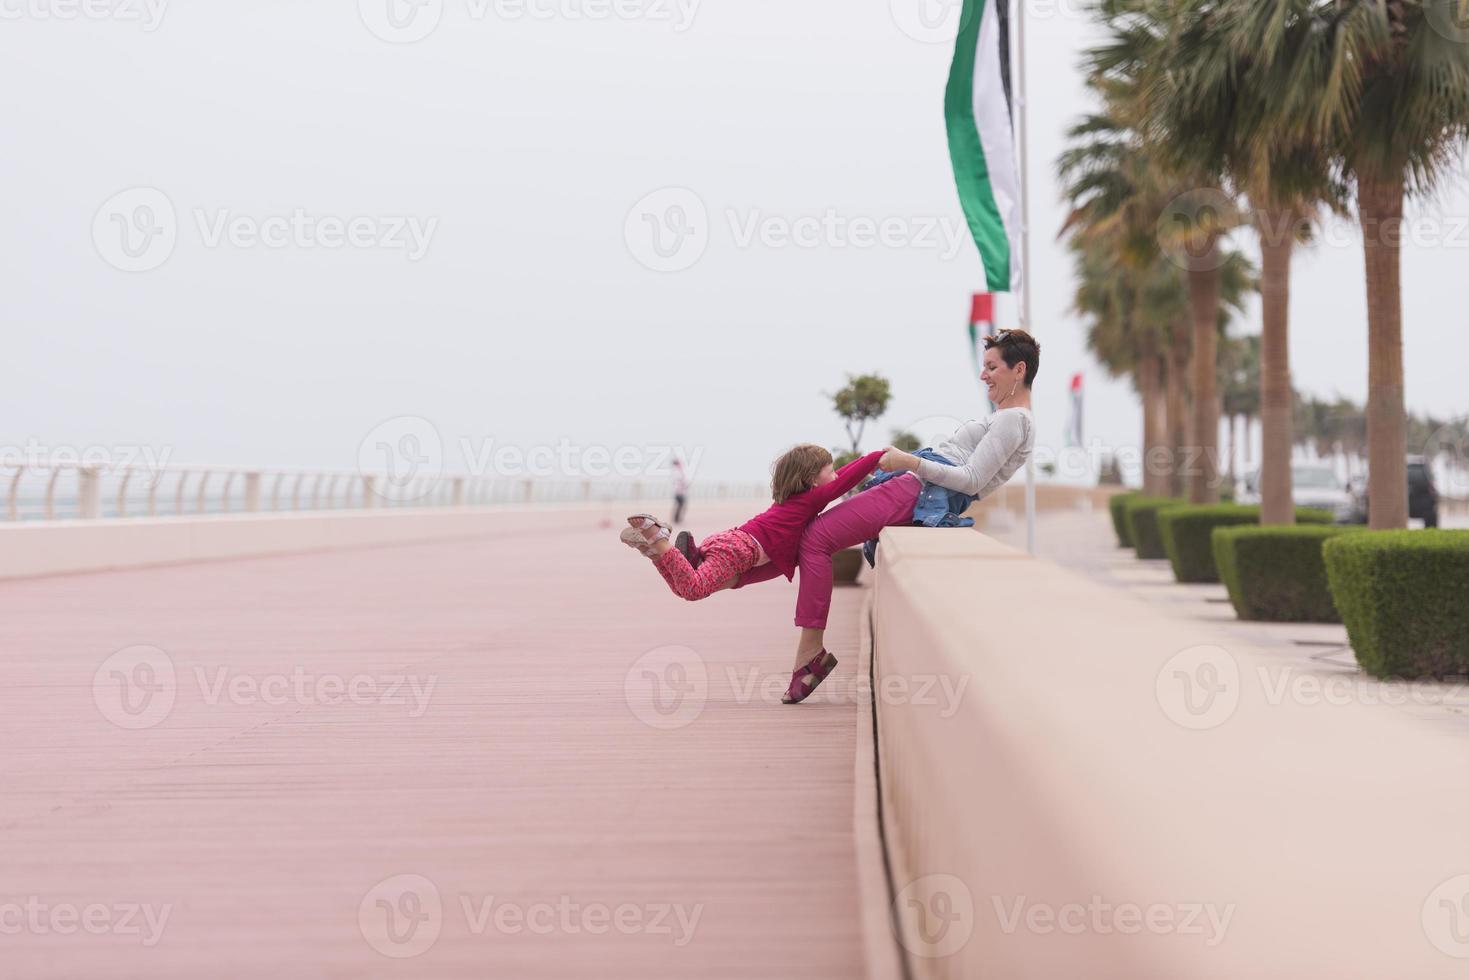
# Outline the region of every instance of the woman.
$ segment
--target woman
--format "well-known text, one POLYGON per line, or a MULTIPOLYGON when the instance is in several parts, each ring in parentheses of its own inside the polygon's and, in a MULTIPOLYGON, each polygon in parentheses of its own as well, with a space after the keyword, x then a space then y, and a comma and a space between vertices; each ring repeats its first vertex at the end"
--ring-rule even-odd
POLYGON ((915 524, 915 509, 926 484, 981 500, 1003 485, 1028 459, 1034 446, 1034 422, 1031 412, 1031 387, 1039 367, 1039 345, 1028 333, 1015 329, 986 340, 981 377, 997 410, 986 419, 966 423, 932 453, 916 455, 889 448, 878 463, 883 471, 902 471, 902 475, 866 490, 817 517, 804 531, 799 552, 800 582, 795 623, 801 630, 789 702, 804 700, 831 671, 825 665, 835 662, 824 649, 824 635, 832 592, 832 554, 876 537, 883 527, 915 524))

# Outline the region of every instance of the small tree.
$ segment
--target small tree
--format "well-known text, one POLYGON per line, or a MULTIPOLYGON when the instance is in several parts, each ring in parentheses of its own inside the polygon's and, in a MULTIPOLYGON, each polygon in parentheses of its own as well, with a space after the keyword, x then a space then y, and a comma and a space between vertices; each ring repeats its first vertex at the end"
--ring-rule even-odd
POLYGON ((900 430, 894 430, 890 444, 893 448, 912 453, 923 447, 919 438, 911 432, 900 430))
POLYGON ((884 414, 891 396, 889 382, 884 377, 874 374, 855 376, 849 375, 847 385, 831 396, 834 410, 843 419, 853 452, 859 452, 860 442, 867 422, 878 418, 884 414))

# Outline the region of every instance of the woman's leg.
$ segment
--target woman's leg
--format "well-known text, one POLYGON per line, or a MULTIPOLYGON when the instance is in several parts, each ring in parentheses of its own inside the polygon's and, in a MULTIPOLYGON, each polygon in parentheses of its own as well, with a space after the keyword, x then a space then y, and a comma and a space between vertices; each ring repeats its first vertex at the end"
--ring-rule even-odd
POLYGON ((910 523, 921 483, 914 475, 907 474, 860 493, 817 517, 806 529, 802 537, 799 554, 800 578, 795 624, 802 629, 796 655, 796 668, 806 663, 822 649, 832 593, 832 556, 836 551, 856 545, 877 535, 883 527, 910 523))
POLYGON ((693 568, 678 549, 670 548, 654 560, 654 565, 676 595, 689 601, 701 600, 724 588, 732 586, 741 574, 753 567, 758 557, 758 548, 745 532, 729 531, 710 536, 701 543, 700 549, 703 559, 698 568, 693 568))

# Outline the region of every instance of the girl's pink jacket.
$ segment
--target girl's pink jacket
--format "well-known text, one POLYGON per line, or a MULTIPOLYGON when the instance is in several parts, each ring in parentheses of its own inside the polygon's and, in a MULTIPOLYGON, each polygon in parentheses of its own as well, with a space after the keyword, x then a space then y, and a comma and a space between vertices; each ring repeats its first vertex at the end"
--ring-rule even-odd
MULTIPOLYGON (((772 566, 789 579, 793 579, 797 564, 800 539, 805 528, 831 502, 839 498, 868 477, 877 467, 883 451, 875 451, 847 464, 837 471, 836 478, 830 483, 795 495, 777 504, 738 527, 759 541, 769 559, 772 566)), ((756 569, 745 574, 756 580, 774 577, 774 573, 764 569, 756 569)), ((748 584, 743 578, 741 584, 748 584)))

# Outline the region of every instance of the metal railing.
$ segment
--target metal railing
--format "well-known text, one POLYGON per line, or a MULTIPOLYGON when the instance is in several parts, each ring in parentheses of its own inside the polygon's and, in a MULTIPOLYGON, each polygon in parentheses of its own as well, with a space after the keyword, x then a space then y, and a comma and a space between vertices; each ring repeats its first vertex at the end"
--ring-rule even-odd
MULTIPOLYGON (((236 513, 289 512, 357 509, 485 506, 525 504, 671 499, 671 479, 622 479, 517 478, 438 475, 395 477, 352 470, 255 468, 205 465, 131 466, 98 467, 68 464, 47 465, 0 463, 0 493, 4 493, 3 521, 198 516, 236 513)), ((694 492, 701 498, 728 499, 766 496, 768 489, 761 483, 700 483, 694 492)))

